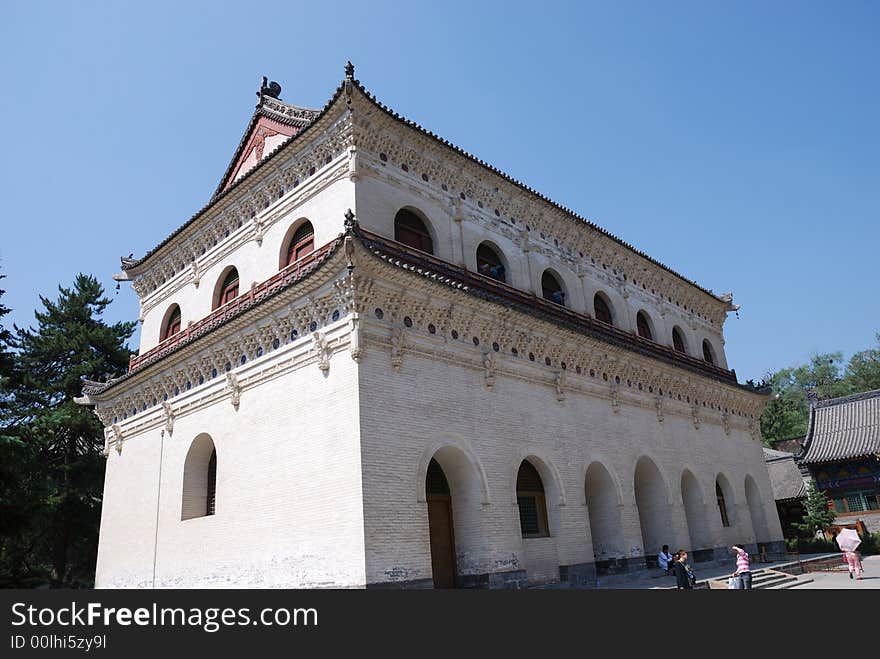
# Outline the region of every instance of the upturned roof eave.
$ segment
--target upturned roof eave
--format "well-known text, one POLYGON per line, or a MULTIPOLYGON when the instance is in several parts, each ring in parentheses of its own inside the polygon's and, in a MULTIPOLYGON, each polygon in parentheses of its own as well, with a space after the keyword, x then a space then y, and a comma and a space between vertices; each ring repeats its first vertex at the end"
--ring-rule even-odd
MULTIPOLYGON (((318 113, 316 117, 301 130, 289 138, 259 162, 250 170, 223 190, 221 185, 208 202, 185 222, 141 258, 122 266, 123 271, 131 276, 136 276, 145 270, 148 262, 176 237, 229 196, 237 191, 270 163, 276 162, 278 157, 293 144, 297 144, 314 131, 314 126, 318 125, 323 118, 329 114, 342 92, 344 84, 340 84, 333 96, 318 113)), ((261 115, 258 108, 254 113, 234 158, 224 175, 223 183, 228 177, 230 168, 234 166, 252 128, 261 115)))
POLYGON ((464 149, 426 129, 416 122, 409 120, 382 103, 357 80, 345 78, 337 87, 333 95, 312 121, 265 158, 252 169, 224 190, 223 188, 251 130, 261 114, 259 105, 253 115, 236 153, 215 193, 207 204, 164 240, 138 260, 123 269, 133 275, 139 274, 147 262, 176 236, 201 217, 229 194, 237 190, 270 162, 272 162, 292 145, 302 141, 341 98, 348 82, 353 83, 351 87, 361 93, 366 100, 379 110, 397 122, 414 130, 523 191, 534 198, 553 207, 572 219, 604 235, 629 251, 655 265, 682 282, 710 297, 714 302, 723 305, 726 311, 733 311, 736 306, 694 281, 687 278, 663 263, 655 259, 581 215, 546 196, 503 171, 489 164, 464 149))
MULTIPOLYGON (((201 334, 120 377, 105 383, 90 383, 83 391, 93 402, 101 402, 108 399, 108 392, 175 354, 212 333, 249 313, 255 308, 278 295, 304 279, 298 279, 244 309, 201 334)), ((389 246, 394 242, 375 235, 367 235, 355 222, 346 226, 346 231, 326 246, 328 253, 306 273, 304 278, 315 276, 337 260, 337 255, 343 252, 340 248, 345 236, 352 236, 359 247, 370 257, 392 268, 398 266, 376 253, 377 243, 389 246)), ((725 376, 685 363, 673 356, 645 354, 646 358, 657 360, 757 396, 767 398, 768 394, 737 382, 730 371, 724 371, 725 376)), ((457 280, 441 281, 434 275, 441 274, 424 267, 421 273, 413 270, 408 271, 414 276, 426 276, 441 285, 446 285, 467 294, 503 304, 503 301, 486 298, 485 291, 478 291, 472 285, 465 285, 457 280)), ((621 339, 615 341, 599 332, 587 332, 591 337, 641 355, 637 346, 627 344, 621 339)), ((538 308, 530 310, 549 322, 565 326, 560 320, 541 315, 538 308)), ((413 260, 406 265, 417 268, 420 264, 413 260)), ((398 258, 400 256, 386 251, 386 256, 398 258)), ((519 308, 519 312, 530 312, 528 308, 519 308)), ((452 268, 456 267, 452 263, 447 265, 452 268)))
POLYGON ((655 265, 686 284, 711 297, 714 301, 723 305, 729 312, 738 308, 726 300, 721 299, 717 294, 681 274, 576 212, 546 196, 524 183, 451 142, 426 129, 416 122, 406 118, 382 103, 361 84, 359 80, 355 80, 355 86, 372 105, 396 121, 415 130, 432 140, 451 150, 494 175, 498 176, 538 200, 549 205, 565 214, 571 219, 583 224, 609 238, 631 252, 655 265))

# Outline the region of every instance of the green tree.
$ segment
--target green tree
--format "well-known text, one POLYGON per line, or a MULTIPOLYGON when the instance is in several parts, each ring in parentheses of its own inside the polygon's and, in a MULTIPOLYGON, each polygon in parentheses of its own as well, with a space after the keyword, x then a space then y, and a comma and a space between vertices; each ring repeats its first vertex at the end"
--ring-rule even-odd
POLYGON ((808 364, 783 369, 768 376, 764 383, 771 387, 774 395, 761 417, 762 436, 768 444, 774 440, 787 439, 806 434, 809 414, 808 392, 815 392, 820 399, 833 398, 855 392, 853 384, 845 377, 842 367, 843 361, 842 352, 814 355, 808 364))
POLYGON ((95 277, 79 274, 72 288, 59 287, 59 296, 55 302, 41 296, 43 310, 36 312, 37 329, 17 329, 14 342, 20 375, 16 386, 13 421, 17 440, 25 446, 29 461, 28 482, 23 485, 33 501, 28 527, 6 545, 1 567, 8 581, 42 578, 54 587, 89 587, 93 581, 103 485, 103 427, 90 409, 78 405, 72 400, 82 392, 82 378, 102 380, 125 372, 131 352, 125 344, 134 331, 135 323, 124 322, 108 325, 101 318, 110 302, 95 277))
MULTIPOLYGON (((28 525, 33 508, 34 496, 32 492, 32 466, 35 461, 28 448, 17 435, 13 412, 15 400, 14 395, 17 379, 15 356, 11 349, 12 333, 3 323, 3 318, 11 311, 0 301, 0 585, 8 585, 11 570, 7 567, 26 565, 27 557, 20 549, 27 546, 19 540, 28 525)), ((0 300, 6 291, 0 289, 0 300)), ((0 280, 6 276, 0 275, 0 280)))
POLYGON ((834 523, 836 516, 835 512, 829 508, 830 502, 825 493, 817 489, 811 481, 807 486, 807 495, 804 502, 804 513, 801 522, 792 524, 799 530, 811 536, 815 535, 817 531, 825 529, 834 523))
POLYGON ((862 392, 880 389, 880 333, 876 333, 875 337, 877 342, 877 347, 855 353, 851 358, 846 368, 845 378, 851 385, 856 392, 862 392))

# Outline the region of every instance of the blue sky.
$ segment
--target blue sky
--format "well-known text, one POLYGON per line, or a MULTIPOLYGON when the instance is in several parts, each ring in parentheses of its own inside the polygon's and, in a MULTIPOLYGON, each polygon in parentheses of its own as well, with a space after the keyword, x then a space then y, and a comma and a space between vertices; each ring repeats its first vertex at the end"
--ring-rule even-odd
POLYGON ((0 271, 14 322, 29 325, 40 294, 52 296, 79 271, 96 274, 114 297, 110 320, 137 318, 137 299, 127 285, 115 296, 111 275, 119 270, 119 256, 152 248, 205 204, 222 174, 252 112, 261 75, 280 81, 286 101, 321 108, 341 79, 347 58, 357 65, 356 75, 382 102, 585 216, 690 278, 719 293, 732 290, 743 309, 726 323, 727 357, 742 381, 806 359, 817 350, 851 352, 871 346, 880 327, 878 260, 880 249, 880 6, 876 3, 747 2, 599 3, 444 2, 226 3, 7 2, 0 23, 0 125, 3 135, 0 271))

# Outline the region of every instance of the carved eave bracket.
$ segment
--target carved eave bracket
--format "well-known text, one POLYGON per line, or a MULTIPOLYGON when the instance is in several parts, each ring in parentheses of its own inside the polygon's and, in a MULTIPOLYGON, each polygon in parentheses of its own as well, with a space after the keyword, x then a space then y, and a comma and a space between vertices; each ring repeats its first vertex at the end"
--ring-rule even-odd
POLYGON ((162 403, 165 419, 165 429, 169 436, 173 435, 173 430, 175 417, 173 409, 171 403, 166 401, 162 403))
POLYGON ((326 335, 320 332, 316 332, 312 335, 313 341, 312 350, 316 358, 319 369, 325 374, 330 370, 330 362, 331 350, 326 335))
POLYGON ((359 362, 363 355, 363 348, 361 322, 360 316, 357 312, 353 312, 350 319, 350 353, 351 357, 355 362, 359 362))
POLYGON ((496 380, 496 361, 493 353, 485 353, 483 358, 484 374, 484 383, 487 390, 493 390, 496 380))
POLYGON ((119 456, 122 452, 123 436, 120 427, 116 424, 112 424, 111 429, 114 439, 114 446, 119 456))
POLYGON ((664 419, 664 408, 663 410, 664 402, 664 398, 659 394, 655 396, 655 406, 657 417, 659 423, 663 423, 664 419))
POLYGON ((618 414, 620 410, 619 391, 619 384, 613 382, 610 386, 610 399, 612 410, 614 414, 618 414))
POLYGON ((231 402, 236 411, 238 411, 240 404, 241 392, 242 388, 235 373, 231 372, 227 372, 226 376, 227 380, 226 388, 230 393, 231 402))
POLYGON ((557 401, 561 403, 565 401, 566 397, 565 388, 566 384, 565 371, 560 371, 556 374, 555 381, 556 393, 557 401))
POLYGON ((392 328, 390 338, 391 352, 390 356, 392 368, 397 372, 401 368, 403 361, 403 356, 405 348, 405 334, 402 328, 392 328))

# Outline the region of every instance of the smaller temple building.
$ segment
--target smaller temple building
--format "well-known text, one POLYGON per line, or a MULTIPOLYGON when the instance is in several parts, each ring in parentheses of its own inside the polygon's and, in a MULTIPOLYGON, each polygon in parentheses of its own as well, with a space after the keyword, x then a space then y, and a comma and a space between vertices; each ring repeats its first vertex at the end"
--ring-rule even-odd
POLYGON ((837 515, 836 523, 841 526, 854 525, 860 519, 871 533, 880 531, 880 389, 872 391, 823 401, 811 400, 810 417, 806 439, 796 458, 803 474, 812 478, 820 491, 824 491, 832 502, 837 515))
POLYGON ((797 536, 798 532, 794 524, 802 520, 804 512, 803 502, 806 496, 806 490, 804 478, 795 460, 795 456, 792 452, 763 448, 765 464, 766 464, 776 506, 784 536, 789 539, 797 536))

